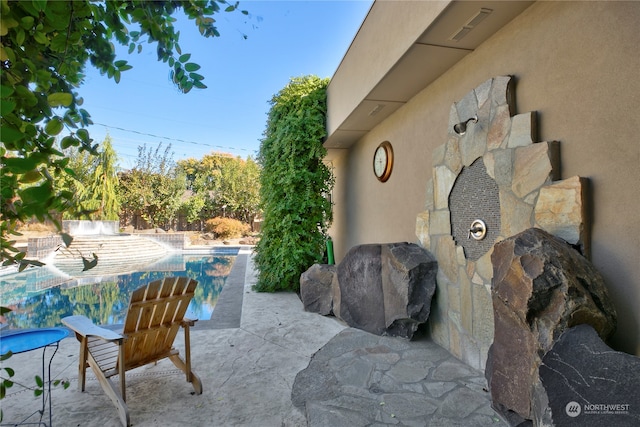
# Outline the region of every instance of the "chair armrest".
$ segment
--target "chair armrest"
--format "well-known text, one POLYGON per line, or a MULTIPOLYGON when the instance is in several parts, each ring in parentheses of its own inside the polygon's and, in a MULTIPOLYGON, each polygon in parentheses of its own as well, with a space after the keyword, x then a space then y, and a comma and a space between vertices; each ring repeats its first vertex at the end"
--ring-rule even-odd
POLYGON ((87 337, 91 336, 100 338, 107 341, 120 341, 125 337, 111 330, 100 327, 94 324, 91 320, 84 316, 76 315, 78 316, 70 316, 61 319, 63 324, 80 336, 87 337))
POLYGON ((184 328, 185 327, 193 327, 198 320, 199 319, 192 319, 185 317, 184 317, 181 322, 181 326, 184 328))

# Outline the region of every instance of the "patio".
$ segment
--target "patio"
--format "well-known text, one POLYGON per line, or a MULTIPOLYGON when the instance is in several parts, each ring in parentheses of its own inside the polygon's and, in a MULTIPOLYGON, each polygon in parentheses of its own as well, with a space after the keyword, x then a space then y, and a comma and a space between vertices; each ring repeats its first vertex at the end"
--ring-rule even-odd
MULTIPOLYGON (((132 426, 276 426, 435 425, 506 425, 492 409, 482 373, 468 367, 427 339, 412 341, 377 336, 346 327, 335 319, 305 312, 297 295, 292 293, 265 294, 251 291, 255 278, 251 255, 240 255, 219 302, 219 313, 231 313, 242 304, 241 317, 225 314, 226 322, 200 321, 191 333, 193 368, 202 380, 204 391, 200 396, 192 395, 192 387, 168 360, 135 370, 127 375, 127 402, 130 409, 132 426), (335 374, 337 381, 330 388, 325 380, 335 374)), ((56 386, 53 391, 53 424, 60 426, 120 426, 116 410, 89 370, 85 394, 77 391, 78 342, 68 337, 62 341, 52 364, 52 377, 69 379, 72 385, 66 390, 56 386)), ((40 399, 16 385, 1 402, 5 422, 19 421, 39 407, 40 399)), ((30 385, 41 370, 42 352, 34 351, 13 356, 6 364, 17 370, 15 381, 30 385)))

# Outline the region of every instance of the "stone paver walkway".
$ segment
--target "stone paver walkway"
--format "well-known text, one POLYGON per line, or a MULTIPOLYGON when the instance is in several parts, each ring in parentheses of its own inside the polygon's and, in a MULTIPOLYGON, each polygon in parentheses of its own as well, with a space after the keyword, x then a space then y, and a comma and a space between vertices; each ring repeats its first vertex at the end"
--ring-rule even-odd
POLYGON ((355 329, 350 328, 342 331, 314 355, 308 367, 297 375, 292 392, 293 404, 305 412, 309 427, 330 426, 334 427, 399 425, 404 426, 503 426, 508 425, 490 408, 490 399, 483 374, 462 363, 441 347, 427 339, 409 341, 397 338, 381 337, 355 329))

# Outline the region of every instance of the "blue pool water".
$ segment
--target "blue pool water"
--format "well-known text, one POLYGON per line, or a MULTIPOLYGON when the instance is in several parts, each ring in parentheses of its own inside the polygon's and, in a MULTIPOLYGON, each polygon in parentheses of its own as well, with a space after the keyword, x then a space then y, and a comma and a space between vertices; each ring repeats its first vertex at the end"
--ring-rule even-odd
POLYGON ((8 307, 13 310, 4 317, 9 329, 61 326, 61 318, 72 315, 85 315, 96 323, 105 325, 123 323, 131 293, 139 287, 149 282, 168 276, 181 275, 191 277, 199 282, 188 310, 191 315, 200 320, 210 319, 219 295, 231 270, 237 254, 237 250, 216 254, 172 254, 142 271, 107 277, 92 277, 77 279, 62 276, 53 269, 43 267, 0 277, 0 305, 8 307))

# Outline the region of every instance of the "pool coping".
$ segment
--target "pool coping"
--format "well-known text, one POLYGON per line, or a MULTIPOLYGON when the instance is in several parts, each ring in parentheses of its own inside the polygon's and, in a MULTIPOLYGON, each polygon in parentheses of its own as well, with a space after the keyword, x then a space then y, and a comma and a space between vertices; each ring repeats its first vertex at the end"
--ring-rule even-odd
POLYGON ((193 330, 216 329, 227 329, 240 328, 241 324, 244 289, 248 263, 251 252, 247 251, 240 251, 236 256, 234 263, 222 289, 213 310, 212 317, 208 320, 198 320, 193 330))

